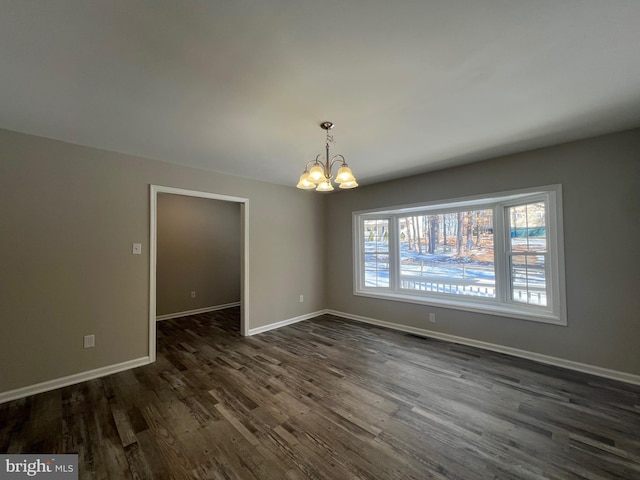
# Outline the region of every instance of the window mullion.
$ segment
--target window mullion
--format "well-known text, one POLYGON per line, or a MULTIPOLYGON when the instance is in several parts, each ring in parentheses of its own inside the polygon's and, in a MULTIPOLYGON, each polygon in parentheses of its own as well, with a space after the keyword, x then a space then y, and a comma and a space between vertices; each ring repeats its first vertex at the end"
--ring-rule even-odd
POLYGON ((506 247, 507 243, 506 238, 506 224, 504 216, 506 209, 501 204, 494 206, 493 216, 494 220, 494 244, 495 266, 496 295, 498 303, 503 303, 509 298, 508 287, 510 279, 508 275, 509 255, 506 247))
POLYGON ((394 215, 389 218, 389 263, 390 289, 396 293, 399 289, 399 252, 398 229, 398 217, 394 215))

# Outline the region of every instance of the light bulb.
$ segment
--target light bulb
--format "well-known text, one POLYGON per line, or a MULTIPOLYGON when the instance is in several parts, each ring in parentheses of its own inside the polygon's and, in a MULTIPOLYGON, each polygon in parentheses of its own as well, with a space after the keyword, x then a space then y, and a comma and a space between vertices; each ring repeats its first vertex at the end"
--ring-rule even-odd
POLYGON ((298 185, 297 183, 297 188, 304 189, 312 189, 316 187, 314 183, 310 181, 308 177, 309 173, 305 170, 301 176, 300 177, 298 185))
POLYGON ((339 185, 339 188, 343 189, 347 189, 354 188, 358 186, 358 184, 355 180, 348 182, 344 182, 339 185))
POLYGON ((324 182, 319 183, 316 189, 316 191, 326 192, 331 191, 335 190, 334 189, 333 185, 328 180, 322 181, 324 182))
POLYGON ((324 170, 320 164, 316 162, 310 170, 308 176, 308 180, 313 181, 311 182, 317 183, 322 182, 325 177, 324 170))
POLYGON ((352 173, 352 172, 349 167, 345 164, 343 164, 339 169, 337 173, 336 180, 339 183, 351 182, 355 182, 355 178, 352 173))

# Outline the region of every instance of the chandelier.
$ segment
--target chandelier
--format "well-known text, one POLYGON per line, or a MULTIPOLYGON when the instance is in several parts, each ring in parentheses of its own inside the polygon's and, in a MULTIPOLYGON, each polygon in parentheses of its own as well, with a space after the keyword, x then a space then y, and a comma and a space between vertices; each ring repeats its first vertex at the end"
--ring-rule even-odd
POLYGON ((333 191, 332 178, 333 180, 332 170, 335 164, 341 164, 334 181, 338 184, 340 189, 348 189, 357 187, 358 185, 352 172, 342 155, 337 155, 330 157, 329 149, 330 143, 334 143, 333 136, 329 135, 329 131, 335 125, 331 122, 324 122, 320 124, 322 129, 326 130, 326 155, 318 154, 316 159, 307 162, 305 169, 300 178, 296 188, 305 189, 314 189, 317 191, 326 192, 333 191))

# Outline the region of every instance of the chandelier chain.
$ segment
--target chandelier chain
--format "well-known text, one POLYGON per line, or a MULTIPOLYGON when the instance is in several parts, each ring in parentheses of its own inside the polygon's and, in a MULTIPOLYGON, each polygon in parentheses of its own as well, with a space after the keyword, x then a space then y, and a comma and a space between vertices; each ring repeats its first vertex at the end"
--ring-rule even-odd
POLYGON ((330 135, 327 131, 326 138, 326 143, 327 145, 331 144, 335 144, 336 142, 333 135, 330 135))

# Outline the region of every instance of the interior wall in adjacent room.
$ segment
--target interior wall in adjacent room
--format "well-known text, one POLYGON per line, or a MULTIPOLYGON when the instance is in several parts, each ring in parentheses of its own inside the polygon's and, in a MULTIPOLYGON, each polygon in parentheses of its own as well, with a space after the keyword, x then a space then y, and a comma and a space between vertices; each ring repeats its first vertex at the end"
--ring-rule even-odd
POLYGON ((159 316, 240 302, 240 273, 241 269, 240 204, 232 202, 165 193, 159 193, 157 203, 157 259, 156 282, 157 315, 159 316))

